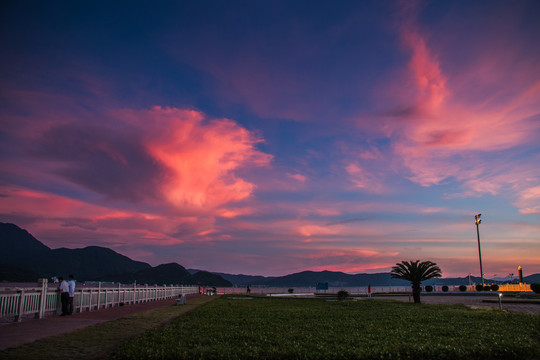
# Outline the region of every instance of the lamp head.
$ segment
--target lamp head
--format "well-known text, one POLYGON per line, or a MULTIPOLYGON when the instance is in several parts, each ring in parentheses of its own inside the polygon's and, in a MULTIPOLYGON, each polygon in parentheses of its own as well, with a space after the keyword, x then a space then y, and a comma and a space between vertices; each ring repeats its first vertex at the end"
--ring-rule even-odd
POLYGON ((476 216, 475 214, 475 222, 477 225, 481 223, 481 214, 477 214, 476 216))

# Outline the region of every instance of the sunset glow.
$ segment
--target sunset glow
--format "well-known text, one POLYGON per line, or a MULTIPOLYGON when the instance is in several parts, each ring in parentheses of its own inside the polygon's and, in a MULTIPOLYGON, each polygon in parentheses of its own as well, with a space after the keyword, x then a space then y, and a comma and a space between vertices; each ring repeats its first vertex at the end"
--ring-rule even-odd
POLYGON ((0 221, 20 225, 50 248, 100 245, 153 265, 175 262, 187 267, 220 272, 278 276, 305 270, 327 270, 361 273, 387 272, 400 260, 434 260, 446 276, 479 275, 474 215, 482 212, 482 257, 486 277, 505 277, 522 265, 525 274, 540 273, 540 2, 531 0, 515 2, 420 1, 416 2, 185 2, 155 5, 121 4, 64 4, 36 3, 30 8, 14 0, 2 5, 0 16, 2 49, 0 91, 0 221))

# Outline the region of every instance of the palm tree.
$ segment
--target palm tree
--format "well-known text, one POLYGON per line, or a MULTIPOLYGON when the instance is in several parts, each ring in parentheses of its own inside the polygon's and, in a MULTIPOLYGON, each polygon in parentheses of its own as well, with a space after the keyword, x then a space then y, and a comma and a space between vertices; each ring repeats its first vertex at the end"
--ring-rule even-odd
POLYGON ((416 261, 403 261, 392 268, 391 273, 391 277, 411 281, 414 303, 420 303, 420 294, 421 290, 420 285, 422 281, 433 278, 440 277, 442 276, 441 270, 436 263, 429 261, 420 262, 419 260, 416 261))

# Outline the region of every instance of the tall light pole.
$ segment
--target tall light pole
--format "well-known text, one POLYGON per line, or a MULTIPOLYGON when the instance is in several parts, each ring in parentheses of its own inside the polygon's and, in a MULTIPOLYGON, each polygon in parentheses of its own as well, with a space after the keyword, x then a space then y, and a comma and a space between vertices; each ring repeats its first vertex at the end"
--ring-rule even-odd
POLYGON ((478 247, 479 255, 480 270, 481 276, 481 281, 483 287, 484 285, 484 275, 482 265, 481 251, 480 242, 479 229, 479 225, 481 222, 481 214, 477 214, 476 216, 475 214, 475 221, 477 232, 478 247))

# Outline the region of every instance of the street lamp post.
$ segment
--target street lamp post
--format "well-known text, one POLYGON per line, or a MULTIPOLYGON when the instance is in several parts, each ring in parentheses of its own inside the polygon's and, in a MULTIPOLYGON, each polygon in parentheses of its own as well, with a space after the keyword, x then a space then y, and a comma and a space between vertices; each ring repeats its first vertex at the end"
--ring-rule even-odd
POLYGON ((481 281, 483 287, 484 285, 484 275, 482 266, 481 249, 480 242, 479 229, 479 225, 481 222, 481 214, 477 214, 476 216, 475 214, 475 221, 477 232, 478 247, 479 255, 480 271, 481 277, 481 281))

